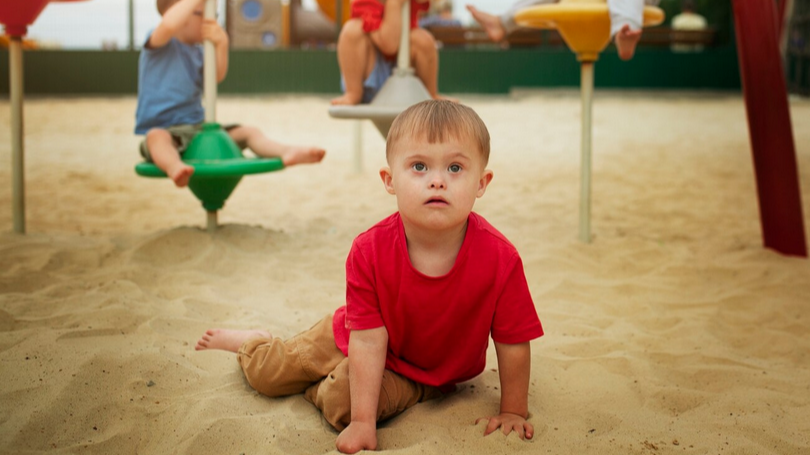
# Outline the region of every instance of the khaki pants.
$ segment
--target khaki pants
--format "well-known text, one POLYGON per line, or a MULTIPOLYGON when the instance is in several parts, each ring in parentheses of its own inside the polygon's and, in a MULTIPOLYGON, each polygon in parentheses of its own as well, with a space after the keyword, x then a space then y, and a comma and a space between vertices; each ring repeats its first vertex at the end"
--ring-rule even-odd
MULTIPOLYGON (((277 338, 252 340, 245 343, 237 354, 237 359, 250 385, 259 392, 270 397, 277 397, 304 392, 305 398, 316 406, 335 429, 341 431, 351 422, 351 405, 349 385, 349 360, 335 345, 331 314, 308 330, 286 341, 277 338)), ((418 383, 386 369, 383 374, 376 420, 381 421, 396 416, 417 403, 440 397, 442 393, 437 388, 418 383)))

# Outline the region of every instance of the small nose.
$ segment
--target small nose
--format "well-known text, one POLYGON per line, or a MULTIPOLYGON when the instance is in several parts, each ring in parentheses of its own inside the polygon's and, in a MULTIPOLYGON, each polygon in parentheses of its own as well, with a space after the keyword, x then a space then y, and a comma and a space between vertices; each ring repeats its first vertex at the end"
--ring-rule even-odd
POLYGON ((430 188, 433 189, 444 189, 446 188, 446 184, 444 179, 440 173, 434 173, 431 177, 430 184, 430 188))

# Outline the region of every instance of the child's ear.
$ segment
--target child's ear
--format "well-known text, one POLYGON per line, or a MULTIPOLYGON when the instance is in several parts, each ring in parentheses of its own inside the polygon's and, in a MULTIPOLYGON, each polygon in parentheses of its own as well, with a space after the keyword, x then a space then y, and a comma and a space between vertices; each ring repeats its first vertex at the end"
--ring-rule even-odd
POLYGON ((479 198, 483 196, 485 192, 487 187, 492 180, 494 175, 491 170, 484 170, 481 177, 479 181, 479 185, 477 195, 476 197, 479 198))
POLYGON ((384 184, 386 191, 390 194, 395 195, 395 191, 392 182, 392 175, 391 171, 389 167, 382 167, 379 172, 379 174, 384 184))

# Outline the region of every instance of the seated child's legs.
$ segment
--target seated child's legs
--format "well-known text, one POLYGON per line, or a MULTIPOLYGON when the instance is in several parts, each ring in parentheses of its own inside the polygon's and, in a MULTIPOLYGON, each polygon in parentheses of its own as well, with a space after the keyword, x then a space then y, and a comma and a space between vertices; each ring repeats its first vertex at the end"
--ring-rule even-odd
POLYGON ((316 163, 321 161, 326 153, 324 149, 312 146, 303 146, 289 145, 276 142, 270 139, 257 128, 248 126, 237 126, 228 130, 230 137, 238 144, 244 144, 260 157, 280 157, 286 167, 298 164, 311 163, 316 163))
POLYGON ((438 98, 438 53, 434 37, 428 31, 418 28, 411 31, 410 38, 410 46, 411 60, 416 74, 423 83, 433 99, 438 98))
POLYGON ((332 329, 332 315, 329 315, 309 329, 284 342, 279 338, 258 338, 247 341, 238 350, 237 359, 249 384, 260 393, 272 397, 284 396, 303 392, 314 383, 326 377, 346 356, 336 347, 332 329))
POLYGON ((342 27, 337 46, 338 60, 341 73, 345 86, 345 93, 341 96, 332 100, 331 104, 359 104, 363 99, 363 84, 366 78, 370 75, 376 64, 376 51, 369 36, 363 29, 362 19, 350 19, 342 27))
POLYGON ((149 155, 144 158, 152 161, 172 179, 176 186, 181 187, 187 186, 189 180, 195 169, 182 161, 176 145, 170 132, 164 129, 153 128, 147 132, 145 140, 146 152, 149 155))
MULTIPOLYGON (((349 384, 349 359, 345 358, 322 381, 309 387, 305 393, 305 398, 316 406, 321 411, 325 418, 336 430, 341 431, 351 422, 351 400, 349 384)), ((417 403, 437 398, 443 395, 437 388, 417 383, 389 370, 384 370, 377 412, 377 420, 382 421, 392 418, 408 409, 417 403)))

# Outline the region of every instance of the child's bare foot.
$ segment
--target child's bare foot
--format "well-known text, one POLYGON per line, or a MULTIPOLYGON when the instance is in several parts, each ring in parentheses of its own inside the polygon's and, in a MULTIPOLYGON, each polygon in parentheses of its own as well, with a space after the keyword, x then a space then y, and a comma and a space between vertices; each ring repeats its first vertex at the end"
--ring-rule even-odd
POLYGON ((299 146, 289 146, 285 152, 281 156, 283 164, 287 167, 298 164, 315 163, 320 162, 325 155, 325 150, 317 147, 299 146))
POLYGON ((219 329, 209 329, 198 341, 195 347, 196 351, 214 349, 223 350, 237 353, 240 347, 247 341, 260 338, 273 338, 269 332, 257 330, 241 330, 219 329))
POLYGON ((360 103, 362 99, 362 93, 356 94, 351 92, 347 92, 339 97, 335 98, 331 100, 331 105, 355 105, 360 103))
POLYGON ((505 37, 505 30, 499 17, 479 10, 471 5, 466 5, 466 7, 473 17, 483 28, 492 41, 499 42, 505 37))
POLYGON ((169 175, 177 187, 183 187, 187 186, 190 179, 194 171, 193 167, 180 162, 166 173, 169 175))
POLYGON ((458 99, 450 97, 444 95, 436 94, 433 98, 433 99, 438 100, 443 100, 458 103, 459 101, 458 99))
POLYGON ((620 58, 625 61, 630 60, 634 55, 635 49, 642 35, 642 30, 631 30, 628 25, 625 24, 615 36, 615 42, 620 58))

